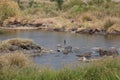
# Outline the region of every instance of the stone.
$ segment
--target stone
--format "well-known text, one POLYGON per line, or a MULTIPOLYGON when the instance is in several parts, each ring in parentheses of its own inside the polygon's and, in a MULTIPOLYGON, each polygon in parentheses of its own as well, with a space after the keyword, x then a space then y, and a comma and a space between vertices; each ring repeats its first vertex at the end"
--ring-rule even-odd
POLYGON ((79 57, 84 57, 88 59, 92 56, 92 52, 85 52, 83 53, 82 53, 78 55, 75 56, 79 57))
POLYGON ((107 50, 105 50, 101 48, 100 47, 97 51, 101 57, 106 56, 114 56, 119 55, 119 53, 115 47, 112 47, 107 50))

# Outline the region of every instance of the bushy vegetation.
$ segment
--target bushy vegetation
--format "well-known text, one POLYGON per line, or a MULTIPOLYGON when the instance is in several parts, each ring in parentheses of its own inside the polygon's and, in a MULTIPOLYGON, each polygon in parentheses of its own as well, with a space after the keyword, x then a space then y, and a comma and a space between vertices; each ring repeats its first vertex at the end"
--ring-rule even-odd
MULTIPOLYGON (((1 0, 0 3, 0 23, 1 25, 3 21, 9 17, 15 17, 19 15, 19 13, 23 15, 19 17, 27 16, 32 19, 44 18, 55 17, 54 20, 56 19, 55 24, 57 24, 53 27, 71 27, 76 26, 76 24, 80 24, 80 27, 85 27, 102 28, 106 30, 106 31, 113 32, 115 28, 115 30, 120 30, 120 11, 119 6, 120 8, 120 2, 114 2, 110 0, 92 0, 89 2, 85 2, 81 0, 53 0, 47 1, 43 0, 35 0, 37 1, 31 0, 25 0, 25 2, 21 2, 20 0, 1 0), (72 19, 76 21, 76 22, 75 25, 69 21, 72 19), (60 10, 57 9, 59 8, 60 10)), ((1 54, 0 57, 0 80, 120 80, 120 68, 119 57, 110 59, 101 60, 97 62, 90 63, 90 65, 83 68, 84 67, 79 67, 79 66, 73 69, 66 68, 61 70, 56 71, 51 69, 41 68, 31 65, 29 60, 28 59, 23 53, 19 52, 14 52, 16 53, 1 54)), ((0 42, 0 49, 4 51, 9 50, 12 45, 22 46, 26 46, 29 44, 33 44, 33 42, 29 40, 24 41, 20 39, 14 39, 10 40, 7 40, 3 42, 0 42)), ((0 29, 0 34, 3 33, 2 29, 1 31, 0 29)))
POLYGON ((20 11, 19 12, 19 7, 17 3, 13 1, 9 0, 1 0, 0 5, 0 23, 1 23, 6 19, 9 17, 13 17, 19 15, 20 11))
POLYGON ((63 0, 55 0, 57 3, 59 9, 62 10, 62 8, 63 0))
POLYGON ((73 69, 67 68, 66 68, 59 70, 53 70, 49 68, 43 67, 45 68, 41 68, 34 65, 29 61, 28 57, 23 54, 19 52, 14 52, 16 53, 12 53, 1 55, 0 58, 0 80, 32 80, 120 80, 120 68, 119 57, 117 58, 110 58, 98 60, 97 62, 93 62, 88 65, 90 66, 79 67, 79 66, 73 69))
POLYGON ((5 68, 3 67, 7 67, 10 68, 8 67, 17 68, 21 68, 27 66, 29 64, 29 60, 28 60, 26 55, 21 52, 19 52, 15 51, 17 52, 5 54, 0 56, 0 69, 5 68))
POLYGON ((10 50, 8 49, 14 45, 19 46, 25 46, 29 45, 34 44, 31 40, 26 39, 22 39, 16 38, 15 39, 11 39, 3 41, 0 42, 0 49, 1 51, 5 51, 10 50))
POLYGON ((13 51, 11 52, 18 51, 22 51, 20 52, 27 50, 37 50, 41 51, 41 47, 40 47, 31 40, 27 39, 15 38, 6 40, 0 42, 0 52, 3 53, 9 52, 13 51))
POLYGON ((3 10, 1 14, 1 20, 4 19, 9 18, 7 17, 18 15, 16 14, 21 12, 18 11, 20 7, 21 11, 22 13, 23 11, 24 15, 28 16, 29 14, 29 17, 34 17, 38 18, 38 16, 41 17, 54 17, 63 16, 67 18, 72 17, 77 17, 75 16, 83 12, 88 12, 93 11, 93 12, 97 11, 99 12, 103 12, 104 15, 117 16, 119 16, 120 15, 120 11, 119 9, 120 5, 119 1, 118 3, 116 3, 110 0, 92 0, 88 1, 80 0, 65 0, 67 1, 61 0, 52 0, 48 1, 30 0, 21 1, 19 0, 4 0, 6 1, 1 1, 0 6, 1 4, 1 10, 3 10), (60 12, 58 9, 58 8, 61 10, 60 12), (14 5, 9 5, 12 4, 14 5))

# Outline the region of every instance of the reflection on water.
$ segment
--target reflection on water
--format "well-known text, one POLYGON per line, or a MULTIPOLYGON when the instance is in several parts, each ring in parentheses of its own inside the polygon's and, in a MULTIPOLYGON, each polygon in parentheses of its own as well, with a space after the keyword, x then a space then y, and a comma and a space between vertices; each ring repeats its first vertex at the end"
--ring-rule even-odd
MULTIPOLYGON (((41 46, 51 49, 56 50, 57 43, 58 44, 64 45, 64 40, 66 40, 66 44, 71 46, 80 48, 81 53, 83 51, 91 51, 93 47, 104 47, 102 48, 115 47, 120 48, 120 36, 118 35, 109 35, 105 36, 99 35, 94 35, 78 34, 74 34, 58 32, 54 32, 38 31, 17 31, 15 32, 10 34, 0 35, 0 40, 3 40, 13 38, 27 38, 32 39, 38 44, 41 46)), ((65 64, 69 63, 73 63, 77 61, 76 54, 72 53, 67 55, 64 55, 60 53, 55 53, 57 54, 47 54, 40 57, 35 57, 33 58, 36 63, 44 65, 49 65, 55 68, 63 66, 65 64)))

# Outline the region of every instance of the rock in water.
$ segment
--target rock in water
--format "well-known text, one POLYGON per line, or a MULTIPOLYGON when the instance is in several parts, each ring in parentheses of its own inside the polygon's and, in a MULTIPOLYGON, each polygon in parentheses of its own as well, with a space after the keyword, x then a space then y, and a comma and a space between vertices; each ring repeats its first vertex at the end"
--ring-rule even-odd
POLYGON ((41 47, 37 45, 32 41, 28 39, 27 39, 13 38, 15 39, 11 39, 5 40, 1 42, 0 43, 0 53, 6 53, 15 51, 19 51, 25 53, 33 54, 37 53, 41 53, 41 47))

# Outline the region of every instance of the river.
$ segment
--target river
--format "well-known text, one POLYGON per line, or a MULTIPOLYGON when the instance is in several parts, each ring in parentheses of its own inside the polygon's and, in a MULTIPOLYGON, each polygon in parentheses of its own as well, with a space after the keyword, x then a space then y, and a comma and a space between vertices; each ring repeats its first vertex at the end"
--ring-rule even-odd
MULTIPOLYGON (((76 34, 60 32, 54 32, 40 31, 35 30, 33 31, 16 31, 12 33, 6 34, 2 34, 0 35, 0 39, 1 41, 6 39, 15 38, 24 38, 31 39, 37 43, 39 45, 45 47, 49 49, 56 50, 57 43, 58 44, 64 45, 64 40, 66 40, 66 45, 70 45, 70 46, 79 48, 80 52, 89 51, 93 51, 93 49, 91 48, 98 47, 106 48, 113 47, 120 48, 120 36, 118 35, 94 35, 80 34, 76 34)), ((52 68, 62 68, 63 66, 67 66, 67 64, 69 64, 73 65, 73 64, 78 62, 78 58, 74 55, 76 55, 75 53, 71 53, 67 55, 63 55, 62 53, 58 53, 54 54, 46 54, 42 56, 39 56, 33 57, 33 61, 38 64, 41 65, 50 66, 52 68)), ((78 52, 77 54, 79 54, 78 52)))

